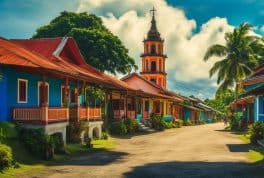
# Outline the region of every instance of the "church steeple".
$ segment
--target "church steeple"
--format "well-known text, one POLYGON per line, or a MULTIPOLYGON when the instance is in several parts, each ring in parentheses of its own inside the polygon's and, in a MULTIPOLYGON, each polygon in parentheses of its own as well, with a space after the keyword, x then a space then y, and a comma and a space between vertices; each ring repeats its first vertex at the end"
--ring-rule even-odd
POLYGON ((156 9, 153 7, 152 11, 151 9, 152 15, 151 27, 150 30, 148 32, 147 40, 158 40, 160 41, 161 39, 160 34, 157 29, 156 25, 155 14, 156 9))
POLYGON ((141 75, 152 82, 156 83, 158 85, 163 88, 166 88, 166 74, 167 76, 165 69, 165 59, 168 57, 163 53, 164 43, 163 45, 164 41, 165 40, 161 39, 160 34, 157 29, 155 15, 155 8, 153 7, 152 11, 151 9, 152 15, 151 26, 149 32, 148 30, 147 38, 143 41, 144 43, 144 53, 141 55, 142 59, 142 70, 141 75))

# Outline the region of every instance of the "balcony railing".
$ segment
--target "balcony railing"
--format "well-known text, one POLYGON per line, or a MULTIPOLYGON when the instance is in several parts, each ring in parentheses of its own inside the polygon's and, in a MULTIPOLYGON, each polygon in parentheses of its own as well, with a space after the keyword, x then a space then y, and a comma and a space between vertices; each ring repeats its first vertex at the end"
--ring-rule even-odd
POLYGON ((85 120, 94 121, 101 120, 101 108, 99 107, 100 108, 83 107, 77 107, 73 108, 70 108, 70 120, 72 121, 76 121, 85 120))
POLYGON ((15 121, 28 123, 35 124, 47 124, 55 122, 64 122, 68 120, 69 116, 69 112, 68 108, 55 108, 49 107, 51 108, 45 107, 41 108, 14 108, 13 111, 13 120, 15 121))
POLYGON ((127 118, 134 119, 136 118, 135 111, 127 111, 127 118))
POLYGON ((115 110, 113 111, 114 115, 115 120, 116 119, 120 119, 125 117, 125 110, 115 110))
POLYGON ((148 111, 144 111, 143 114, 143 118, 145 119, 149 119, 149 112, 148 111))

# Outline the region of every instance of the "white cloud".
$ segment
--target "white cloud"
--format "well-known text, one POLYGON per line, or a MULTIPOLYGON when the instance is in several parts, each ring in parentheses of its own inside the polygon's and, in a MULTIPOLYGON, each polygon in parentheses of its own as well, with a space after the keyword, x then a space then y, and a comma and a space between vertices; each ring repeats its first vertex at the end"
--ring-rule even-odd
MULTIPOLYGON (((140 68, 141 64, 140 54, 143 50, 143 45, 142 41, 146 35, 150 27, 151 16, 150 15, 149 10, 154 5, 157 10, 157 17, 156 15, 158 29, 165 41, 165 50, 168 56, 166 63, 167 72, 175 76, 169 76, 170 79, 187 82, 194 82, 200 80, 209 80, 209 76, 208 72, 216 58, 208 61, 209 62, 203 62, 203 57, 207 48, 213 44, 224 44, 224 36, 225 32, 231 31, 234 26, 229 25, 226 18, 214 17, 200 27, 199 32, 193 33, 197 29, 195 20, 187 18, 183 10, 170 6, 163 0, 125 0, 99 0, 95 1, 85 0, 81 0, 78 11, 86 11, 101 15, 104 23, 114 34, 118 35, 125 45, 130 51, 131 56, 133 56, 140 68)), ((211 80, 211 86, 215 87, 215 80, 211 80)), ((173 80, 167 83, 173 84, 173 80)))

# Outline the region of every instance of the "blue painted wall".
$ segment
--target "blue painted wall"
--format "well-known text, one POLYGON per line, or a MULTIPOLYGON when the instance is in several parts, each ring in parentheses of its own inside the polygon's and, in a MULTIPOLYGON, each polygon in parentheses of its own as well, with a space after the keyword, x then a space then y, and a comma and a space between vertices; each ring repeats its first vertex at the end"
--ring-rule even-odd
POLYGON ((183 107, 185 108, 183 109, 184 111, 184 115, 183 113, 184 117, 184 120, 191 119, 191 109, 183 107))
POLYGON ((198 118, 204 121, 208 120, 207 119, 205 116, 205 112, 203 111, 201 111, 200 114, 200 118, 198 118))
MULTIPOLYGON (((12 108, 15 107, 38 107, 38 82, 42 80, 41 76, 36 75, 25 72, 20 71, 16 71, 15 69, 8 66, 1 66, 1 68, 0 69, 3 75, 3 79, 0 83, 0 95, 1 99, 0 104, 0 120, 10 120, 12 115, 12 108), (28 80, 28 88, 27 103, 18 103, 17 100, 17 82, 18 78, 28 80)), ((49 84, 49 106, 52 107, 60 107, 61 105, 61 86, 64 82, 61 80, 49 78, 48 77, 47 81, 49 84)))

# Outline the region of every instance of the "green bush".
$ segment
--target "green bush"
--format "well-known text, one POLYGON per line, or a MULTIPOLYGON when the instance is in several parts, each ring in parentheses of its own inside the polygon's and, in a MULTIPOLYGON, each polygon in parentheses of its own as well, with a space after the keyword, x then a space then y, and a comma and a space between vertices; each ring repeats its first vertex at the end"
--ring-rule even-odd
POLYGON ((249 126, 249 130, 250 138, 251 143, 252 143, 256 144, 258 139, 259 140, 260 140, 264 138, 264 123, 257 121, 259 122, 256 122, 249 126))
POLYGON ((102 139, 104 140, 108 140, 109 136, 109 134, 105 132, 103 132, 102 135, 102 139))
POLYGON ((170 122, 165 122, 165 128, 167 129, 176 128, 176 125, 174 123, 170 122))
POLYGON ((165 129, 166 127, 166 123, 163 119, 162 116, 152 115, 150 118, 150 122, 152 126, 152 128, 156 129, 154 130, 159 130, 161 131, 165 129))
POLYGON ((189 119, 184 119, 183 121, 183 125, 186 126, 192 126, 193 124, 191 120, 189 119))
POLYGON ((110 128, 110 132, 111 134, 124 135, 127 133, 127 129, 125 124, 124 121, 117 121, 119 122, 115 122, 111 123, 110 128))
POLYGON ((0 134, 2 139, 7 138, 7 139, 12 138, 17 138, 17 130, 14 128, 16 127, 15 124, 11 123, 12 122, 0 121, 0 134))
POLYGON ((13 157, 12 150, 9 146, 2 144, 0 144, 0 170, 2 170, 10 167, 13 166, 14 161, 13 157))
POLYGON ((19 139, 20 141, 25 147, 29 152, 39 157, 46 159, 51 159, 54 155, 54 151, 55 145, 54 141, 52 137, 46 134, 45 134, 43 129, 28 129, 20 127, 19 130, 19 139))
POLYGON ((183 125, 183 120, 182 119, 178 119, 174 121, 174 123, 177 128, 181 128, 183 125))
POLYGON ((81 140, 80 135, 82 130, 81 128, 81 124, 77 122, 71 122, 67 127, 67 142, 70 143, 81 143, 81 140))
POLYGON ((51 139, 53 140, 51 140, 54 144, 54 152, 57 153, 65 153, 64 144, 62 136, 62 134, 58 133, 54 133, 56 134, 51 135, 51 139))
POLYGON ((138 121, 134 119, 126 119, 124 122, 125 125, 128 133, 134 133, 138 131, 139 127, 138 121))
POLYGON ((198 121, 199 126, 200 125, 202 125, 206 123, 204 120, 200 119, 198 121))
POLYGON ((239 123, 238 119, 234 116, 230 116, 229 125, 230 125, 230 129, 233 130, 237 130, 239 127, 239 123))

